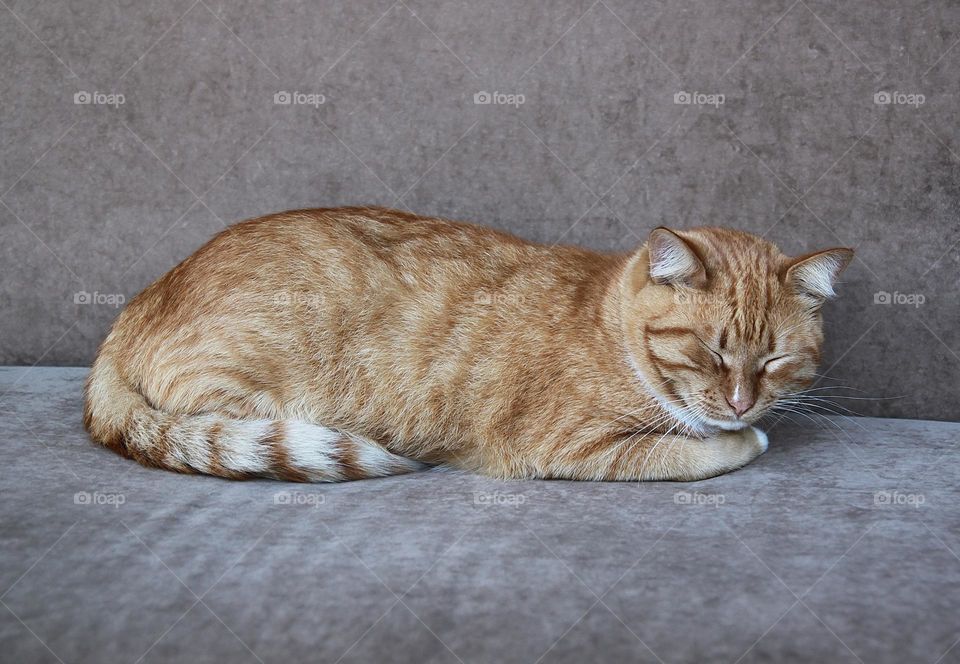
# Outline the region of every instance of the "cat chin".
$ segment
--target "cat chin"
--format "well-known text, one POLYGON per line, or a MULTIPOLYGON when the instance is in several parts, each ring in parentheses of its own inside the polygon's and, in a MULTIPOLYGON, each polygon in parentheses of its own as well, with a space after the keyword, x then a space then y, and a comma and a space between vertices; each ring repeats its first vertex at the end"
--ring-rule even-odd
POLYGON ((701 436, 705 436, 716 433, 719 431, 738 431, 751 427, 750 423, 742 420, 733 421, 727 420, 717 420, 712 418, 700 416, 694 416, 690 414, 680 412, 674 415, 678 419, 694 433, 701 436))
POLYGON ((745 429, 751 426, 749 422, 740 420, 736 421, 723 421, 707 420, 708 424, 727 431, 736 431, 745 429))
POLYGON ((671 404, 664 403, 661 399, 657 397, 662 406, 667 410, 689 430, 695 435, 704 436, 715 433, 719 430, 726 431, 738 431, 751 427, 750 423, 743 420, 719 420, 701 415, 697 415, 687 412, 685 408, 679 408, 671 404))
POLYGON ((668 412, 694 435, 705 436, 718 430, 733 431, 741 430, 751 426, 749 422, 742 420, 717 420, 688 412, 686 408, 668 402, 655 390, 632 355, 628 354, 628 359, 637 377, 646 388, 650 395, 668 412))

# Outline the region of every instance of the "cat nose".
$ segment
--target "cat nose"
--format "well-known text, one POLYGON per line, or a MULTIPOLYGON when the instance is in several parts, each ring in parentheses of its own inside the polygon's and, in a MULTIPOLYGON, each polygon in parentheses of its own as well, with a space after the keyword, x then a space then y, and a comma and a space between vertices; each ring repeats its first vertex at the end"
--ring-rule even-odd
POLYGON ((726 395, 727 402, 735 413, 737 417, 741 417, 745 413, 755 404, 755 398, 748 394, 744 394, 739 388, 734 391, 732 395, 726 395))

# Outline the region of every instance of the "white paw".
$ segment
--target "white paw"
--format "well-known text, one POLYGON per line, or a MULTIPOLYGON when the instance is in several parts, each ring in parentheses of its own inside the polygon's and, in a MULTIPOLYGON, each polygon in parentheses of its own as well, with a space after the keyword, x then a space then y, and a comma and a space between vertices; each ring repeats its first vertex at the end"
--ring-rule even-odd
POLYGON ((761 449, 761 453, 766 452, 769 444, 767 434, 763 431, 755 427, 749 427, 754 434, 761 449))

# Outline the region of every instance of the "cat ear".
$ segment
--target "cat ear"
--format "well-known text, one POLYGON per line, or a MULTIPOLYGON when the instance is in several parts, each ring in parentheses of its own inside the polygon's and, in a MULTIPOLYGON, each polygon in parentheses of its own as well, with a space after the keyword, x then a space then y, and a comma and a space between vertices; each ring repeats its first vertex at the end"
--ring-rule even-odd
POLYGON ((650 233, 647 244, 649 256, 649 273, 652 280, 659 284, 673 284, 702 288, 707 284, 706 271, 701 261, 688 243, 674 232, 664 227, 658 227, 650 233))
POLYGON ((852 259, 854 254, 853 250, 846 248, 834 248, 795 258, 791 263, 786 273, 786 281, 791 284, 801 293, 822 300, 835 296, 834 285, 839 275, 847 266, 852 259))

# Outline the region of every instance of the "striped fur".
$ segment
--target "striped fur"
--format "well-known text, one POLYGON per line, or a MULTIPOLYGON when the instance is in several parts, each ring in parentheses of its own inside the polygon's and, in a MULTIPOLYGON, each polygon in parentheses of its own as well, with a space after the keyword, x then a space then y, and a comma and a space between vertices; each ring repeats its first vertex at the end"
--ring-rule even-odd
POLYGON ((370 440, 322 426, 296 420, 234 419, 217 414, 173 415, 153 408, 119 376, 111 360, 101 355, 89 378, 84 418, 85 426, 96 440, 117 452, 147 465, 186 473, 195 472, 235 479, 262 477, 298 482, 329 482, 385 476, 415 471, 424 467, 420 463, 391 453, 370 440))
POLYGON ((500 477, 556 477, 578 479, 698 479, 742 466, 766 449, 766 438, 752 426, 781 398, 811 382, 823 342, 820 307, 852 253, 840 248, 792 259, 761 238, 726 229, 654 230, 648 243, 631 254, 600 254, 576 248, 537 245, 481 227, 375 207, 291 211, 245 222, 227 229, 131 301, 102 345, 87 383, 85 423, 94 440, 146 465, 231 478, 268 477, 296 481, 342 481, 408 472, 426 465, 447 464, 500 477))

